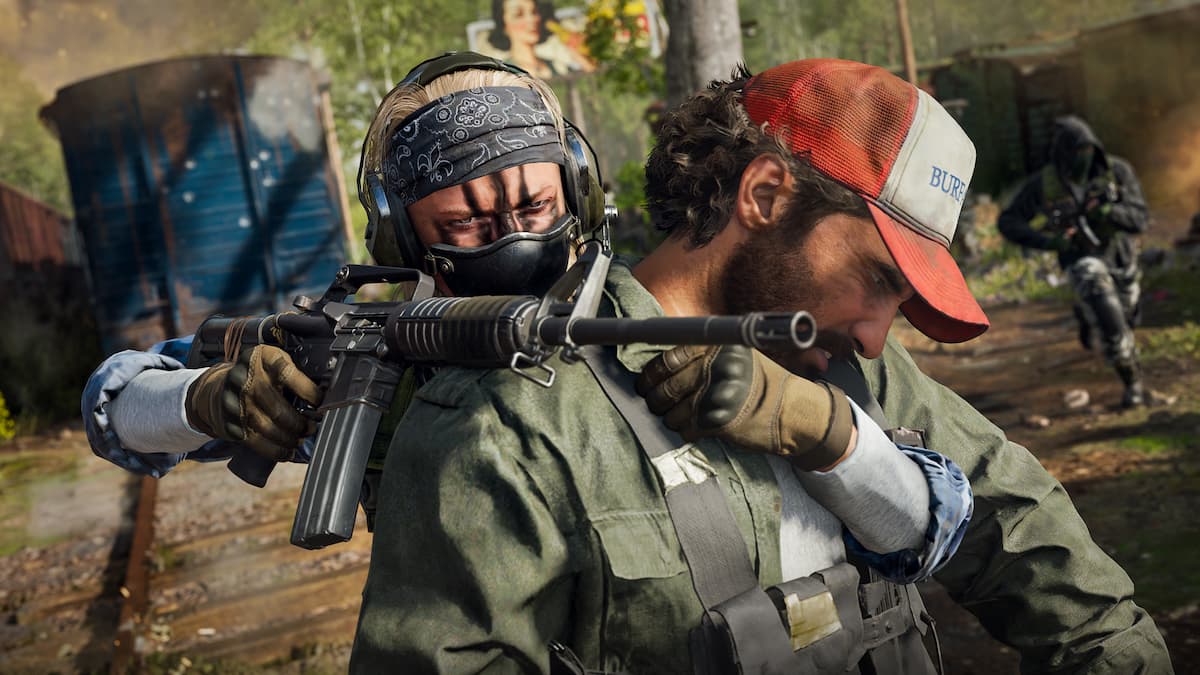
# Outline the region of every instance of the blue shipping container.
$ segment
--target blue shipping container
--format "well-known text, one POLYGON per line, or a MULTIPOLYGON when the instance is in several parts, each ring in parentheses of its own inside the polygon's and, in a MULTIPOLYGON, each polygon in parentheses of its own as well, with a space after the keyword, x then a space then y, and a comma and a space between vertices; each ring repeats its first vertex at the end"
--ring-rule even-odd
POLYGON ((296 293, 315 293, 326 287, 345 260, 344 207, 328 152, 316 74, 307 64, 290 59, 249 56, 207 56, 161 61, 99 76, 64 87, 42 113, 61 137, 78 227, 84 241, 96 316, 104 349, 110 353, 126 347, 143 348, 163 338, 190 333, 211 313, 258 314, 285 308, 296 293))

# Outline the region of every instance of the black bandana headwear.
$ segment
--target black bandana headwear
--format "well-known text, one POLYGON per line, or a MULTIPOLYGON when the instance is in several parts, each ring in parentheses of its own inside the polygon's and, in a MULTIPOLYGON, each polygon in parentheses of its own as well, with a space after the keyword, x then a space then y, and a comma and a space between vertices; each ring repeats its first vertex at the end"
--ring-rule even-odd
POLYGON ((392 135, 382 165, 384 181, 398 196, 405 207, 438 190, 457 185, 514 166, 536 162, 549 162, 563 165, 565 160, 553 116, 535 91, 525 87, 487 87, 465 90, 443 96, 412 113, 392 135))

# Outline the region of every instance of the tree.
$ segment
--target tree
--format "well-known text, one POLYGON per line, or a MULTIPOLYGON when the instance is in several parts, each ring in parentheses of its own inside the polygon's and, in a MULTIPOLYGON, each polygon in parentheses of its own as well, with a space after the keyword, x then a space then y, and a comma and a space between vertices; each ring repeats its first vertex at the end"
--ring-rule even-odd
POLYGON ((666 99, 668 108, 673 108, 693 93, 707 86, 710 81, 717 79, 727 79, 737 64, 743 61, 742 40, 739 10, 736 0, 663 0, 664 13, 670 29, 665 56, 666 79, 667 83, 666 99))
POLYGON ((22 77, 19 66, 0 53, 0 88, 4 93, 0 98, 0 179, 65 212, 70 214, 69 194, 61 150, 55 139, 38 120, 38 110, 44 100, 33 84, 22 77))

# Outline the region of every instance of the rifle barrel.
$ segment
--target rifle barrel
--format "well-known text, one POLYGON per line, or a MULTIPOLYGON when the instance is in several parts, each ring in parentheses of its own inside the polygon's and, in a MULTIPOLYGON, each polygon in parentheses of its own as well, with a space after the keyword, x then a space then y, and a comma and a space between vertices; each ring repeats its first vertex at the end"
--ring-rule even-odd
POLYGON ((612 345, 638 343, 666 345, 704 345, 739 344, 758 348, 790 346, 800 349, 810 347, 815 339, 816 327, 812 317, 806 312, 791 313, 755 313, 739 316, 674 317, 655 317, 644 319, 615 318, 577 319, 572 322, 566 318, 555 317, 542 320, 538 325, 538 334, 544 343, 554 345, 573 343, 579 345, 612 345))

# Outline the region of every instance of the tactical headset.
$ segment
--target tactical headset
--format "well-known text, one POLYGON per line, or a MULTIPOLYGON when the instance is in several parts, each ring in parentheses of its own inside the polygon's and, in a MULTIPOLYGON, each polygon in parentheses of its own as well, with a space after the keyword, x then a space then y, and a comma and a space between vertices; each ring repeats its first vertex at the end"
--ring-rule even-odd
MULTIPOLYGON (((381 166, 365 166, 368 143, 364 141, 357 179, 359 200, 369 216, 366 234, 367 248, 378 265, 420 268, 430 274, 438 272, 412 227, 405 208, 383 179, 381 166)), ((577 238, 599 229, 604 219, 604 196, 593 151, 587 141, 570 122, 564 119, 565 131, 564 163, 562 169, 564 196, 568 211, 579 220, 577 238)), ((514 65, 472 52, 449 52, 420 63, 384 98, 376 112, 377 117, 382 111, 384 103, 396 90, 412 85, 426 86, 440 77, 457 71, 478 69, 504 71, 532 79, 528 72, 514 65)), ((384 148, 388 138, 373 139, 384 148)), ((388 132, 386 128, 379 131, 384 134, 388 132)))

